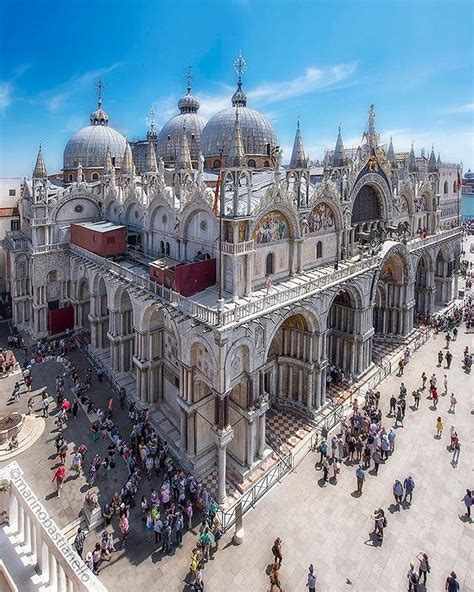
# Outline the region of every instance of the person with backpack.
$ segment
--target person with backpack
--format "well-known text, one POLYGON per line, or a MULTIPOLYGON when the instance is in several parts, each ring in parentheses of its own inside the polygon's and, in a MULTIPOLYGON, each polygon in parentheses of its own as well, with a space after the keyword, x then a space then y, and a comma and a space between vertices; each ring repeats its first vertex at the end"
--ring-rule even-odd
POLYGON ((322 464, 325 457, 326 458, 327 457, 328 449, 327 441, 324 439, 323 439, 319 446, 320 458, 320 464, 322 464))
POLYGON ((275 588, 281 592, 285 592, 281 584, 279 573, 280 566, 276 560, 275 561, 272 567, 272 570, 269 577, 270 579, 270 592, 273 592, 275 588))
POLYGON ((278 567, 281 566, 282 560, 283 559, 281 543, 282 543, 282 541, 279 537, 275 539, 275 540, 272 547, 272 553, 275 559, 275 564, 278 564, 278 567))
POLYGON ((446 580, 445 589, 446 592, 459 592, 460 588, 460 585, 457 579, 457 574, 453 571, 452 571, 446 580))
POLYGON ((374 532, 377 536, 380 541, 384 540, 383 539, 383 530, 387 525, 387 520, 385 516, 382 508, 378 508, 371 517, 374 521, 374 532))
POLYGON ((418 584, 418 575, 415 570, 414 568, 414 564, 410 562, 410 568, 407 573, 408 585, 408 592, 417 592, 418 584))
POLYGON ((317 580, 316 575, 313 564, 311 564, 308 569, 309 570, 307 578, 307 582, 306 586, 307 586, 309 592, 316 592, 316 582, 317 580))

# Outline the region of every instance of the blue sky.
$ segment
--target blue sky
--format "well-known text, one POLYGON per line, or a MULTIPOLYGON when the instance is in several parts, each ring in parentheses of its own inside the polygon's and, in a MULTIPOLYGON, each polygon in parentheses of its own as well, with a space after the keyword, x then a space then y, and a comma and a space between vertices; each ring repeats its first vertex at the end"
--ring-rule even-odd
POLYGON ((231 67, 240 49, 249 65, 243 79, 249 106, 259 109, 271 119, 284 152, 284 163, 290 156, 296 121, 300 117, 305 148, 311 157, 320 158, 334 143, 340 122, 346 147, 357 145, 365 127, 369 103, 375 103, 378 129, 385 141, 393 134, 395 150, 408 150, 413 140, 417 154, 423 146, 428 151, 433 143, 445 161, 463 161, 465 169, 474 167, 474 104, 473 87, 474 3, 470 1, 393 0, 267 1, 248 0, 154 1, 20 1, 1 0, 0 11, 0 176, 30 176, 39 142, 43 147, 49 173, 61 169, 63 147, 74 132, 88 123, 89 114, 95 107, 94 81, 100 73, 105 82, 104 107, 109 112, 110 124, 131 139, 145 135, 147 114, 152 104, 157 111, 157 128, 176 111, 176 101, 185 92, 184 71, 190 63, 194 70, 193 93, 201 99, 201 114, 206 117, 229 104, 237 76, 231 67))

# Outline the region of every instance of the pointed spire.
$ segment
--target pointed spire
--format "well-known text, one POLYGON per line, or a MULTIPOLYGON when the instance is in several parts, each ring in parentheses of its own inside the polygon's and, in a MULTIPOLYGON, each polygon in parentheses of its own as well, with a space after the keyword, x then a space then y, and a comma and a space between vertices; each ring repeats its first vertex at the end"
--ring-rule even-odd
POLYGON ((146 157, 146 173, 156 173, 158 170, 155 148, 153 140, 149 138, 148 145, 146 157))
POLYGON ((437 163, 438 169, 442 163, 440 156, 440 154, 438 151, 437 163))
POLYGON ((110 175, 110 174, 114 174, 114 168, 111 155, 109 146, 108 145, 106 153, 104 169, 104 173, 110 175))
POLYGON ((411 172, 416 172, 417 169, 416 160, 413 143, 412 144, 408 159, 408 171, 411 172))
POLYGON ((366 136, 368 146, 374 151, 378 144, 378 139, 375 126, 375 109, 373 104, 369 106, 368 117, 368 124, 366 136))
POLYGON ((127 142, 122 162, 121 171, 121 175, 134 175, 134 167, 132 153, 129 143, 127 142))
POLYGON ((306 160, 302 138, 300 130, 300 122, 298 118, 297 124, 297 128, 295 136, 292 154, 290 164, 290 169, 300 169, 306 167, 306 160))
POLYGON ((41 144, 40 143, 36 162, 35 167, 33 173, 33 178, 45 178, 47 177, 47 173, 43 156, 41 144))
POLYGON ((432 148, 429 159, 428 164, 428 172, 436 172, 438 169, 436 158, 434 151, 434 147, 432 145, 432 148))
POLYGON ((387 153, 387 161, 391 164, 396 164, 396 161, 392 137, 390 137, 390 141, 387 153))
POLYGON ((333 167, 340 167, 345 166, 346 162, 345 151, 342 139, 341 126, 339 126, 337 139, 331 163, 333 167))
POLYGON ((178 153, 175 160, 175 169, 185 169, 187 170, 192 168, 192 165, 188 140, 185 126, 183 126, 178 153))
POLYGON ((245 152, 243 142, 242 133, 240 125, 238 108, 236 110, 235 121, 234 123, 233 136, 232 136, 229 148, 229 154, 227 164, 228 167, 241 167, 245 166, 246 162, 245 157, 245 152))

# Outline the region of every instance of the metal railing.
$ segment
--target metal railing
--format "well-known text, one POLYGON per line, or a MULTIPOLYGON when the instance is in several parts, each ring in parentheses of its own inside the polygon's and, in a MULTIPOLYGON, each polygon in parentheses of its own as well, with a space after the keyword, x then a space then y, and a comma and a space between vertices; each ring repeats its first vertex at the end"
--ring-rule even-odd
POLYGON ((237 502, 228 508, 220 508, 216 514, 225 532, 235 524, 238 515, 242 516, 255 506, 258 500, 262 498, 272 487, 282 479, 282 477, 291 471, 293 467, 293 457, 291 453, 285 455, 243 495, 237 502))

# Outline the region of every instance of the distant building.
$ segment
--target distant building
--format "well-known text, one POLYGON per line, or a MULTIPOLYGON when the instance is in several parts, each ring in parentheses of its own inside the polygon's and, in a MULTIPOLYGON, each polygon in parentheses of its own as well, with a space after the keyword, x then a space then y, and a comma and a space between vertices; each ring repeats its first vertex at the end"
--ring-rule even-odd
POLYGON ((7 286, 6 275, 7 277, 7 270, 6 265, 7 261, 5 251, 1 245, 5 237, 7 232, 20 230, 20 217, 18 205, 21 195, 22 178, 0 178, 0 320, 4 318, 9 318, 11 310, 10 305, 10 297, 6 294, 7 286))

